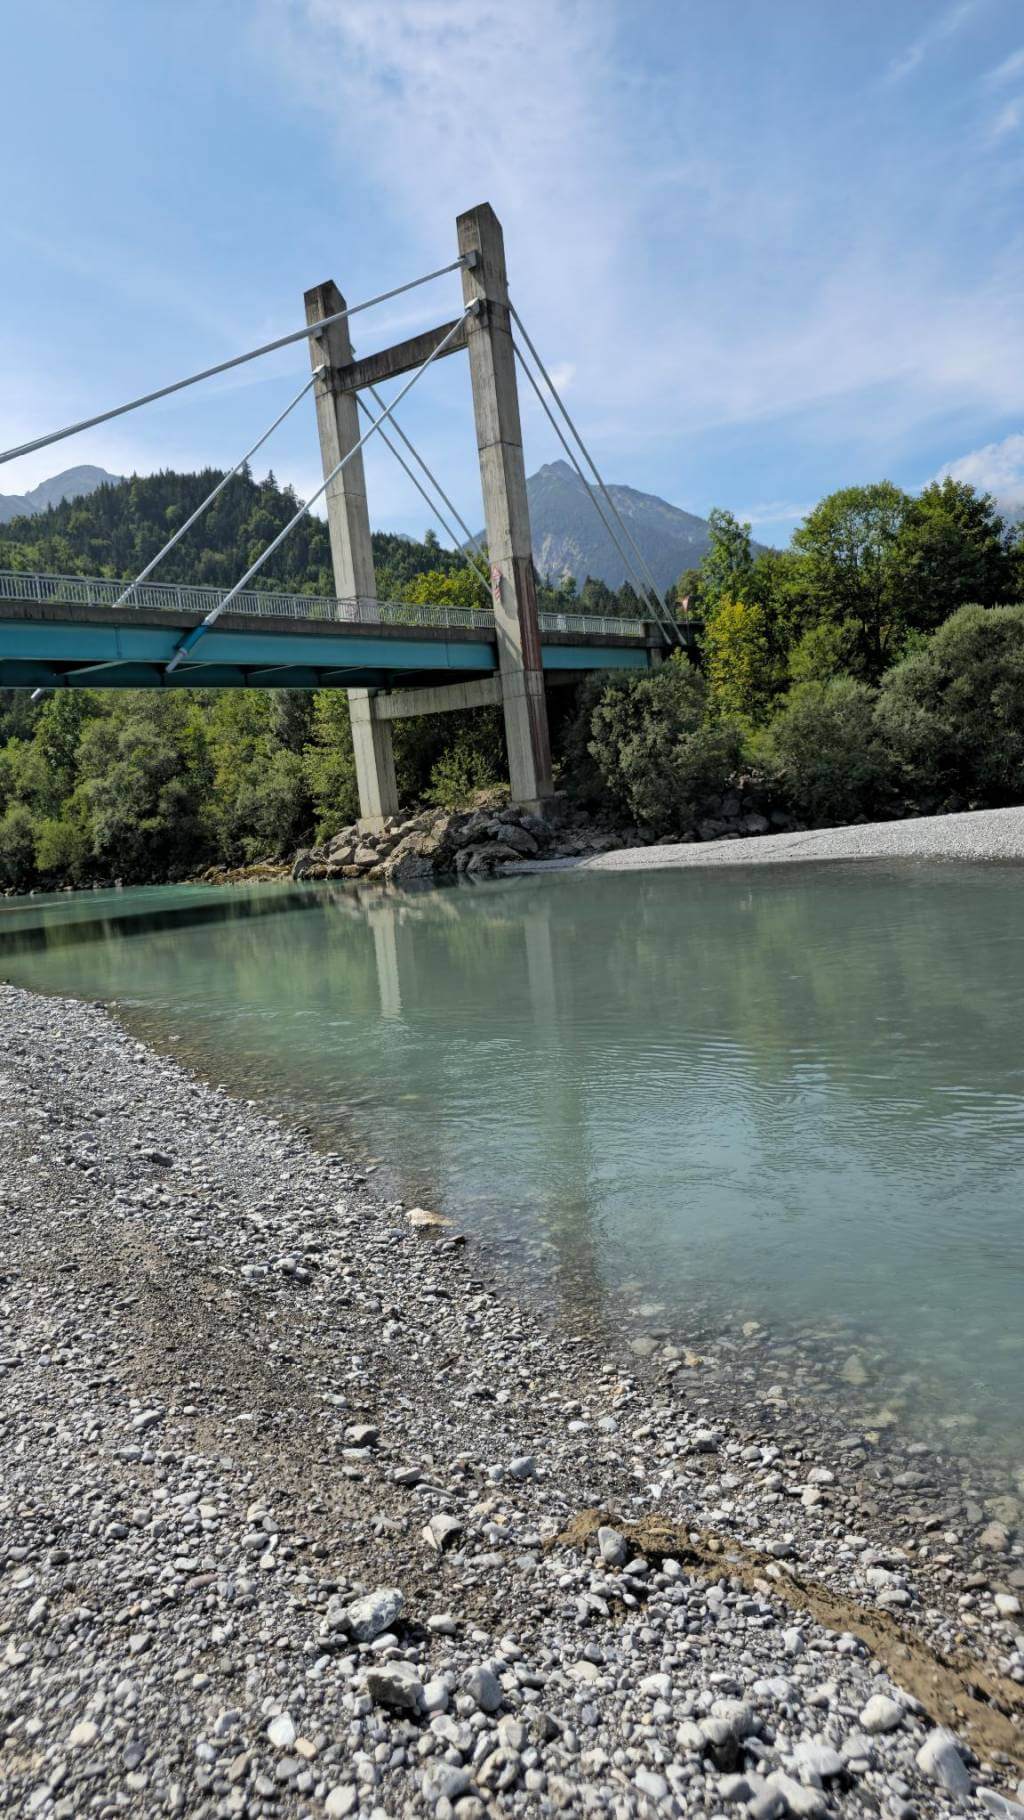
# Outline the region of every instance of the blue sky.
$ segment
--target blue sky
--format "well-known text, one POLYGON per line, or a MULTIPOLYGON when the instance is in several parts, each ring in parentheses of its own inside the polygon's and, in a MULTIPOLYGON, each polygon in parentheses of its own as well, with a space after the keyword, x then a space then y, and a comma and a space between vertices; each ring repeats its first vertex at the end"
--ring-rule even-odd
MULTIPOLYGON (((830 488, 885 477, 915 488, 949 466, 1024 510, 1024 8, 1011 0, 516 0, 21 0, 5 8, 0 155, 7 173, 0 300, 0 442, 5 447, 300 325, 302 290, 332 275, 352 302, 452 258, 456 213, 487 198, 503 220, 513 294, 606 473, 704 515, 716 503, 752 519, 761 538, 784 543, 803 510, 830 488)), ((63 467, 89 460, 119 472, 234 462, 302 381, 306 357, 301 346, 0 470, 0 492, 19 492, 63 467)), ((465 363, 457 357, 427 374, 402 416, 472 523, 481 519, 465 363)), ((460 288, 456 274, 354 323, 360 353, 453 314, 460 288)), ((426 510, 383 449, 367 461, 373 522, 422 535, 426 510)), ((308 493, 320 478, 311 405, 301 407, 259 461, 308 493)), ((537 410, 523 400, 529 469, 560 453, 537 410)))

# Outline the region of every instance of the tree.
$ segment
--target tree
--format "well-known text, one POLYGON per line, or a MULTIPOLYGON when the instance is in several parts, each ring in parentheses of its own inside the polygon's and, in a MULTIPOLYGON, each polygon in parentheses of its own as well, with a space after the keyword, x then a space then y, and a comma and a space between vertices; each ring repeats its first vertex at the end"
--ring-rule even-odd
POLYGON ((709 513, 710 546, 700 563, 700 590, 704 612, 710 618, 723 600, 742 598, 753 564, 750 523, 740 523, 730 511, 715 507, 709 513))
POLYGON ((790 690, 759 744, 759 754, 769 762, 796 813, 814 823, 842 823, 875 812, 886 802, 891 780, 891 764, 875 721, 875 690, 850 676, 840 676, 824 682, 807 681, 790 690))
POLYGON ((0 884, 16 890, 24 889, 31 881, 34 874, 36 827, 31 811, 25 804, 16 802, 10 804, 0 818, 0 884))
POLYGON ((883 680, 878 709, 879 728, 900 767, 906 786, 915 793, 945 801, 1009 804, 1024 801, 1024 606, 992 608, 969 606, 953 615, 883 680))
POLYGON ((588 576, 585 580, 579 596, 579 608, 582 613, 594 615, 612 615, 616 613, 618 604, 614 591, 602 580, 588 576))
POLYGON ((793 535, 793 545, 802 559, 800 581, 812 605, 813 620, 841 624, 848 621, 857 628, 855 660, 858 672, 868 680, 876 680, 898 650, 907 624, 899 558, 900 538, 911 506, 908 496, 890 482, 841 489, 822 500, 793 535))
POLYGON ((700 673, 678 652, 654 672, 637 677, 625 677, 607 684, 590 714, 590 750, 610 803, 656 833, 685 830, 707 796, 721 793, 741 759, 740 729, 731 721, 708 721, 705 716, 706 687, 700 673))
POLYGON ((677 611, 686 612, 692 617, 698 617, 703 611, 702 576, 700 567, 690 567, 682 572, 670 593, 677 611), (687 608, 682 607, 684 602, 688 603, 687 608))
POLYGON ((971 485, 949 478, 931 484, 908 502, 896 550, 897 581, 907 626, 931 632, 961 606, 974 603, 987 607, 1013 600, 1015 579, 1012 541, 990 495, 977 493, 971 485))
POLYGON ((402 587, 400 597, 404 602, 429 605, 447 605, 477 611, 492 607, 489 591, 477 569, 467 565, 448 573, 433 571, 418 574, 410 578, 402 587))
POLYGON ((773 703, 785 683, 785 666, 773 650, 767 613, 760 605, 723 598, 705 628, 704 645, 711 702, 717 713, 741 717, 756 725, 766 720, 773 703))
POLYGON ((304 772, 315 810, 317 839, 328 838, 357 817, 359 811, 358 792, 347 695, 341 689, 316 692, 313 702, 312 738, 303 755, 304 772))

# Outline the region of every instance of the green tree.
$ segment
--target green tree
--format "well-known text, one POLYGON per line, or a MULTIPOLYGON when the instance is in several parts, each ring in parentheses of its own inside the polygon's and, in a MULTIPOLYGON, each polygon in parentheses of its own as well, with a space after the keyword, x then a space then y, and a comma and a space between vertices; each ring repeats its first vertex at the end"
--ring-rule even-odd
POLYGON ((801 559, 800 582, 810 602, 813 621, 839 624, 850 623, 857 628, 856 666, 866 680, 876 680, 899 649, 907 624, 900 558, 900 541, 911 505, 907 495, 888 481, 873 485, 850 487, 830 494, 818 504, 794 534, 793 544, 801 559))
POLYGON ((810 822, 830 824, 855 820, 877 812, 887 801, 892 781, 892 766, 875 721, 876 693, 871 687, 849 676, 839 676, 826 681, 806 681, 789 691, 758 745, 758 755, 769 763, 795 812, 810 822))
POLYGON ((589 749, 611 805, 657 833, 684 830, 707 797, 721 792, 741 761, 742 743, 739 728, 732 722, 706 719, 706 687, 700 673, 678 652, 654 672, 636 678, 624 677, 606 685, 591 713, 589 749))
POLYGON ((1012 541, 990 495, 977 493, 972 486, 949 477, 932 483, 908 502, 896 549, 897 581, 905 623, 913 629, 931 631, 964 604, 979 604, 987 607, 1013 600, 1015 580, 1012 541))
POLYGON ((732 512, 714 506, 708 515, 710 545, 700 564, 700 590, 704 614, 709 617, 715 613, 723 600, 743 598, 753 565, 750 523, 739 523, 732 512))
POLYGON ((1024 606, 991 608, 968 606, 951 616, 927 641, 892 670, 883 681, 878 708, 878 727, 899 765, 906 786, 916 794, 947 801, 1005 804, 1024 802, 1024 606))
POLYGON ((491 599, 482 577, 476 569, 465 566, 446 573, 435 571, 420 573, 410 578, 402 587, 401 599, 408 603, 455 606, 476 611, 491 608, 491 599))
POLYGON ((303 769, 314 807, 317 840, 327 839, 359 815, 358 792, 347 695, 341 690, 324 690, 313 695, 312 737, 303 754, 303 769))
POLYGON ((22 890, 30 884, 34 875, 35 859, 36 824, 29 808, 23 803, 15 802, 10 804, 0 818, 0 884, 9 889, 22 890))
POLYGON ((785 668, 773 649, 768 616, 764 608, 756 604, 723 598, 705 627, 704 646, 711 702, 716 712, 728 716, 738 716, 757 726, 764 721, 785 682, 785 668))

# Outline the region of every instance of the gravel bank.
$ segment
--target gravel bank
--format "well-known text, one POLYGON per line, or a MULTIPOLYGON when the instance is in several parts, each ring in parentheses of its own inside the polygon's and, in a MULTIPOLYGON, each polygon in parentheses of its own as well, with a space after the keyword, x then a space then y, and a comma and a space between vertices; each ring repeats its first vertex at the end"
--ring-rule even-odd
POLYGON ((1024 861, 1024 807, 1009 808, 764 836, 755 840, 722 839, 696 843, 669 844, 618 850, 590 857, 527 861, 501 868, 506 872, 535 872, 574 869, 607 871, 690 866, 755 865, 833 860, 888 859, 1024 861))
POLYGON ((325 1157, 257 1108, 204 1085, 136 1041, 100 1009, 0 988, 0 1475, 0 1807, 19 1815, 370 1816, 605 1815, 912 1816, 964 1812, 1018 1817, 1024 1720, 1024 1556, 1012 1497, 995 1514, 944 1490, 922 1448, 912 1462, 858 1434, 826 1454, 796 1409, 723 1413, 693 1360, 668 1346, 612 1358, 588 1336, 557 1331, 488 1274, 456 1230, 414 1220, 342 1156, 325 1157))

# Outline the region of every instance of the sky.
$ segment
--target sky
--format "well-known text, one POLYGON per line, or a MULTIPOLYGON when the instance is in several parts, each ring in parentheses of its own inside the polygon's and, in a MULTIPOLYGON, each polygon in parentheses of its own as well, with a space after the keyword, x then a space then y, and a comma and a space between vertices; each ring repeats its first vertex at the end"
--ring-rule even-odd
MULTIPOLYGON (((636 486, 702 515, 718 504, 751 521, 760 540, 784 544, 809 506, 835 487, 887 478, 913 490, 950 471, 1024 512, 1024 8, 1019 0, 490 0, 89 0, 7 0, 0 166, 6 172, 0 284, 0 446, 7 448, 301 326, 303 290, 331 276, 352 304, 452 260, 457 213, 487 199, 503 223, 512 296, 607 479, 636 486)), ((233 464, 301 385, 309 360, 303 344, 0 468, 0 493, 18 493, 70 465, 92 462, 119 473, 233 464)), ((434 366, 402 406, 401 419, 474 528, 482 517, 465 358, 434 366)), ((453 274, 354 319, 356 352, 365 353, 458 313, 460 280, 453 274)), ((321 478, 312 406, 306 399, 256 461, 306 496, 321 478)), ((427 510, 384 448, 366 454, 372 522, 422 536, 427 510)), ((527 471, 561 454, 533 399, 522 400, 527 471)))

